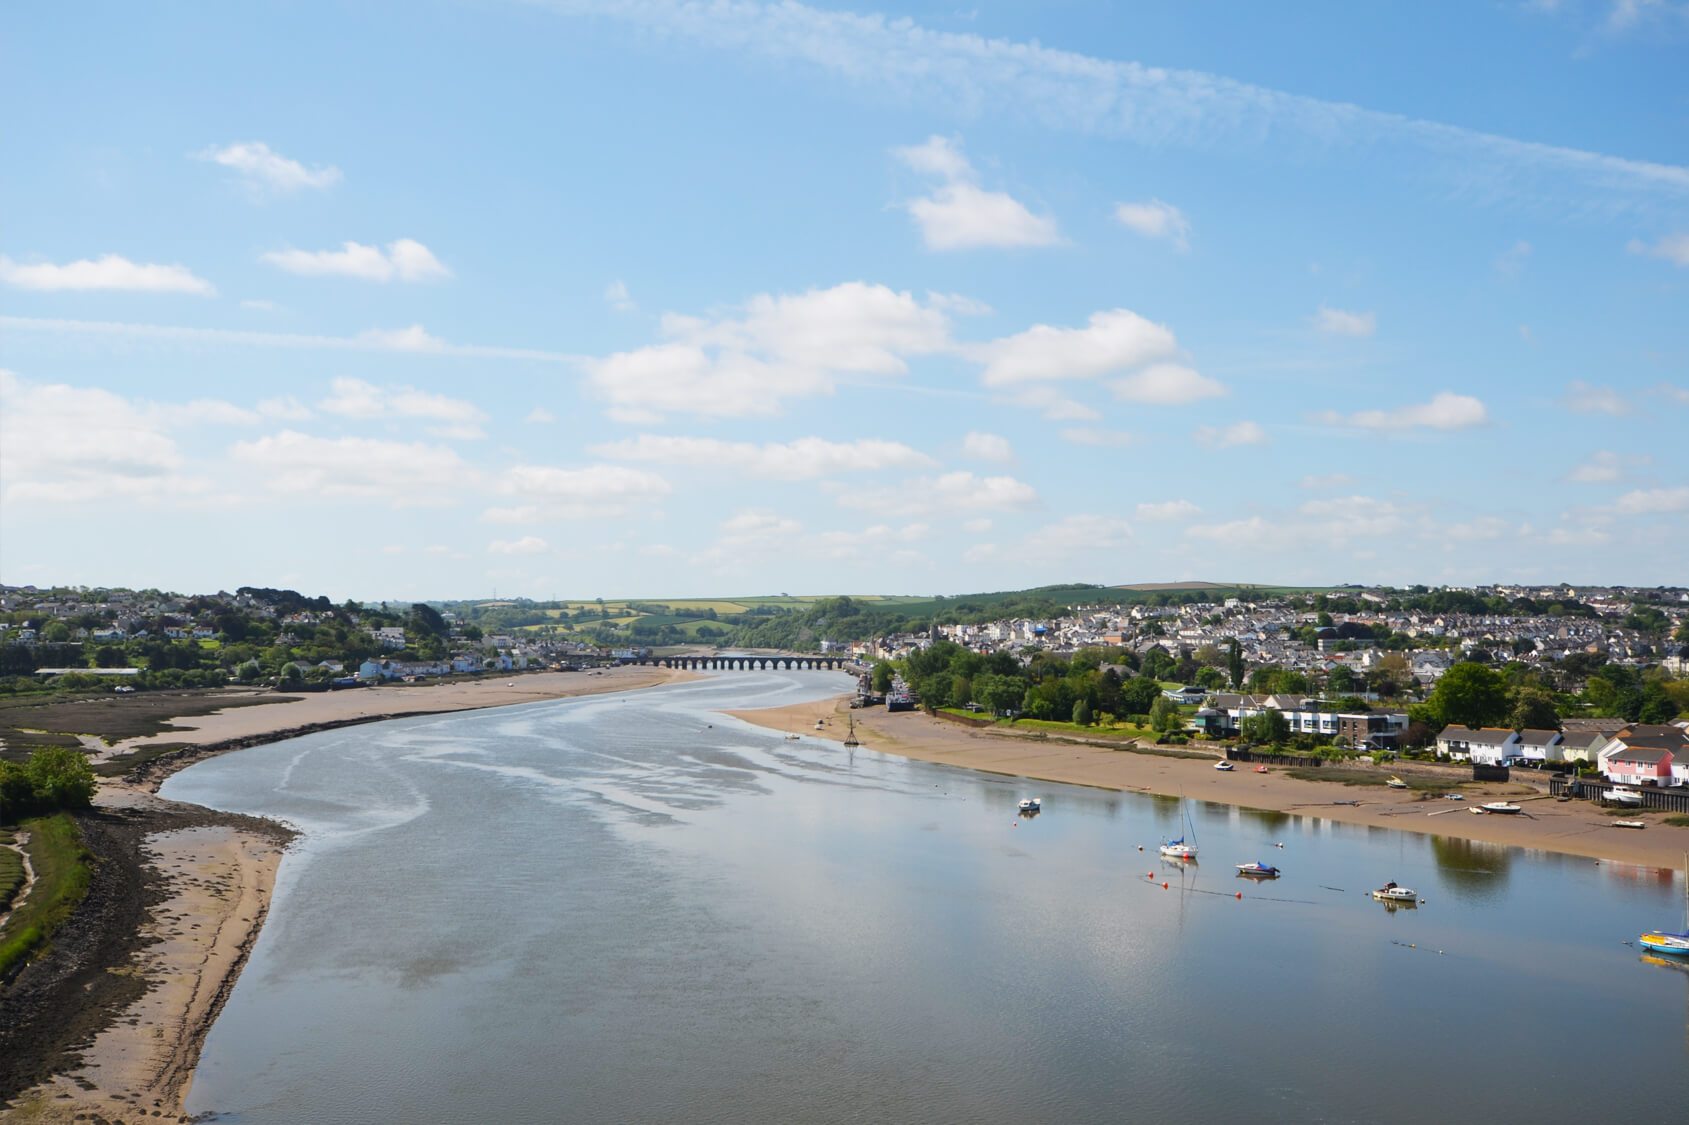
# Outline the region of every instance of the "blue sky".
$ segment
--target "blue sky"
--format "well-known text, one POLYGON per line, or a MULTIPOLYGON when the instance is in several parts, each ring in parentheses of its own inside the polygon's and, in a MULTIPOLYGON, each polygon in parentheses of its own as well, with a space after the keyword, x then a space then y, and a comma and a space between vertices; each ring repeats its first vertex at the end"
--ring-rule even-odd
POLYGON ((16 6, 4 15, 6 128, 0 142, 0 582, 152 585, 192 590, 271 584, 358 598, 973 591, 1065 581, 1246 580, 1266 582, 1685 582, 1689 517, 1689 4, 1671 2, 976 4, 883 6, 445 1, 430 4, 16 6))

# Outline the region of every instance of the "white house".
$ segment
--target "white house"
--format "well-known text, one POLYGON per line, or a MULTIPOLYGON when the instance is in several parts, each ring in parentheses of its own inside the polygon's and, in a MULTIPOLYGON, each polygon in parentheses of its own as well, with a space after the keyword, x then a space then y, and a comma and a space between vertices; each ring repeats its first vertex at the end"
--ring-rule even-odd
POLYGON ((1562 734, 1556 730, 1540 730, 1527 728, 1519 732, 1519 742, 1515 754, 1518 758, 1536 763, 1563 761, 1562 748, 1564 741, 1562 734))
POLYGON ((1458 761, 1471 761, 1476 764, 1499 765, 1510 758, 1518 757, 1519 735, 1515 730, 1501 728, 1487 728, 1475 729, 1452 724, 1436 737, 1437 752, 1458 761))
POLYGON ((373 637, 383 648, 396 649, 402 649, 406 647, 406 637, 404 627, 389 626, 376 629, 373 637))

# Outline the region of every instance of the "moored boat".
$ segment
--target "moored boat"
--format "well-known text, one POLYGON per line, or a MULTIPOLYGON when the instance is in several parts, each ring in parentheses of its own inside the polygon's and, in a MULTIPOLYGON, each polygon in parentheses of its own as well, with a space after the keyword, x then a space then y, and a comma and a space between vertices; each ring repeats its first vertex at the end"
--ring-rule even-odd
POLYGON ((1642 829, 1646 827, 1646 822, 1636 819, 1617 819, 1612 822, 1613 826, 1617 827, 1633 829, 1642 829))
POLYGON ((1217 771, 1228 772, 1234 769, 1233 764, 1229 761, 1222 760, 1215 763, 1214 767, 1217 771))
POLYGON ((1402 887, 1392 881, 1371 892, 1371 897, 1378 901, 1399 904, 1416 904, 1418 900, 1417 892, 1411 889, 1402 887))
POLYGON ((1689 958, 1689 853, 1685 853, 1684 875, 1685 879, 1685 897, 1684 930, 1675 932, 1662 930, 1645 932, 1639 936, 1638 943, 1642 948, 1652 953, 1668 955, 1675 958, 1689 958))
POLYGON ((1523 810, 1521 805, 1505 801, 1486 802, 1480 806, 1485 812, 1510 815, 1519 813, 1523 810))
POLYGON ((1157 850, 1164 857, 1177 860, 1195 860, 1197 856, 1194 827, 1190 820, 1183 798, 1181 796, 1181 813, 1186 832, 1190 839, 1188 843, 1184 835, 1174 838, 1164 839, 1157 850))
POLYGON ((1041 811, 1041 798, 1037 797, 1028 797, 1019 799, 1018 806, 1019 811, 1024 814, 1034 814, 1041 811))
POLYGON ((1639 807, 1643 802, 1642 794, 1636 790, 1621 787, 1608 790, 1604 798, 1607 802, 1635 807, 1639 807))
POLYGON ((1238 875, 1255 878, 1277 878, 1281 873, 1279 869, 1271 865, 1259 862, 1236 864, 1238 875))
POLYGON ((1397 776, 1392 776, 1385 782, 1386 786, 1395 789, 1408 789, 1407 783, 1397 776))

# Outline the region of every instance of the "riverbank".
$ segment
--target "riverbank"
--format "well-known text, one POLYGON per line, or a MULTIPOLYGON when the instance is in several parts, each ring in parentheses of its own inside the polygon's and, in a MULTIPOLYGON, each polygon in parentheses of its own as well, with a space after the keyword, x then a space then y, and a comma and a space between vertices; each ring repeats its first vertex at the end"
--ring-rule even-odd
POLYGON ((917 712, 889 713, 881 709, 850 710, 848 696, 779 708, 726 713, 770 729, 842 740, 851 717, 862 748, 914 759, 1029 779, 1203 800, 1350 824, 1466 839, 1651 867, 1679 868, 1689 844, 1689 828, 1671 826, 1656 817, 1641 831, 1612 827, 1612 818, 1588 802, 1536 799, 1543 790, 1524 784, 1461 784, 1465 803, 1428 799, 1419 792, 1300 779, 1275 766, 1262 775, 1246 764, 1229 773, 1213 769, 1214 759, 1129 751, 1032 738, 994 728, 974 728, 917 712), (1520 815, 1471 815, 1470 806, 1505 796, 1524 805, 1520 815))
POLYGON ((85 902, 54 936, 52 951, 0 992, 0 1123, 188 1119, 182 1110, 202 1044, 260 933, 291 831, 280 824, 161 799, 155 791, 168 775, 215 754, 347 725, 628 690, 697 677, 685 671, 635 666, 590 673, 533 673, 495 680, 382 687, 278 698, 274 703, 237 699, 231 709, 173 720, 174 730, 118 743, 111 752, 161 751, 120 779, 102 780, 93 810, 79 817, 86 843, 96 857, 95 880, 85 902))

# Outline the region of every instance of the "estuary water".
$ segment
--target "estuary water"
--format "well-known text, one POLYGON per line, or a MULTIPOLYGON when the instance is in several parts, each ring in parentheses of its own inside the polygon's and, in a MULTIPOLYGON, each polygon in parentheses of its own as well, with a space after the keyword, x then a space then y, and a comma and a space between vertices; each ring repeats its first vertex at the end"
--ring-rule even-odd
POLYGON ((518 1122, 1532 1121, 1689 1121, 1689 970, 1645 960, 1625 940, 1682 918, 1683 875, 1203 804, 1187 806, 1201 852, 1195 867, 1158 861, 1154 845, 1182 824, 1180 802, 966 772, 753 728, 715 712, 816 699, 851 687, 839 673, 731 673, 645 691, 348 728, 230 754, 191 767, 165 784, 166 797, 285 819, 306 832, 284 862, 267 926, 204 1050, 187 1108, 239 1123, 518 1122), (1364 893, 1390 879, 1421 891, 1423 906, 1390 911, 1364 893), (1282 867, 1284 878, 1258 886, 1236 876, 1234 864, 1258 859, 1282 867), (1017 799, 1041 794, 1042 816, 1018 818, 1017 799))

